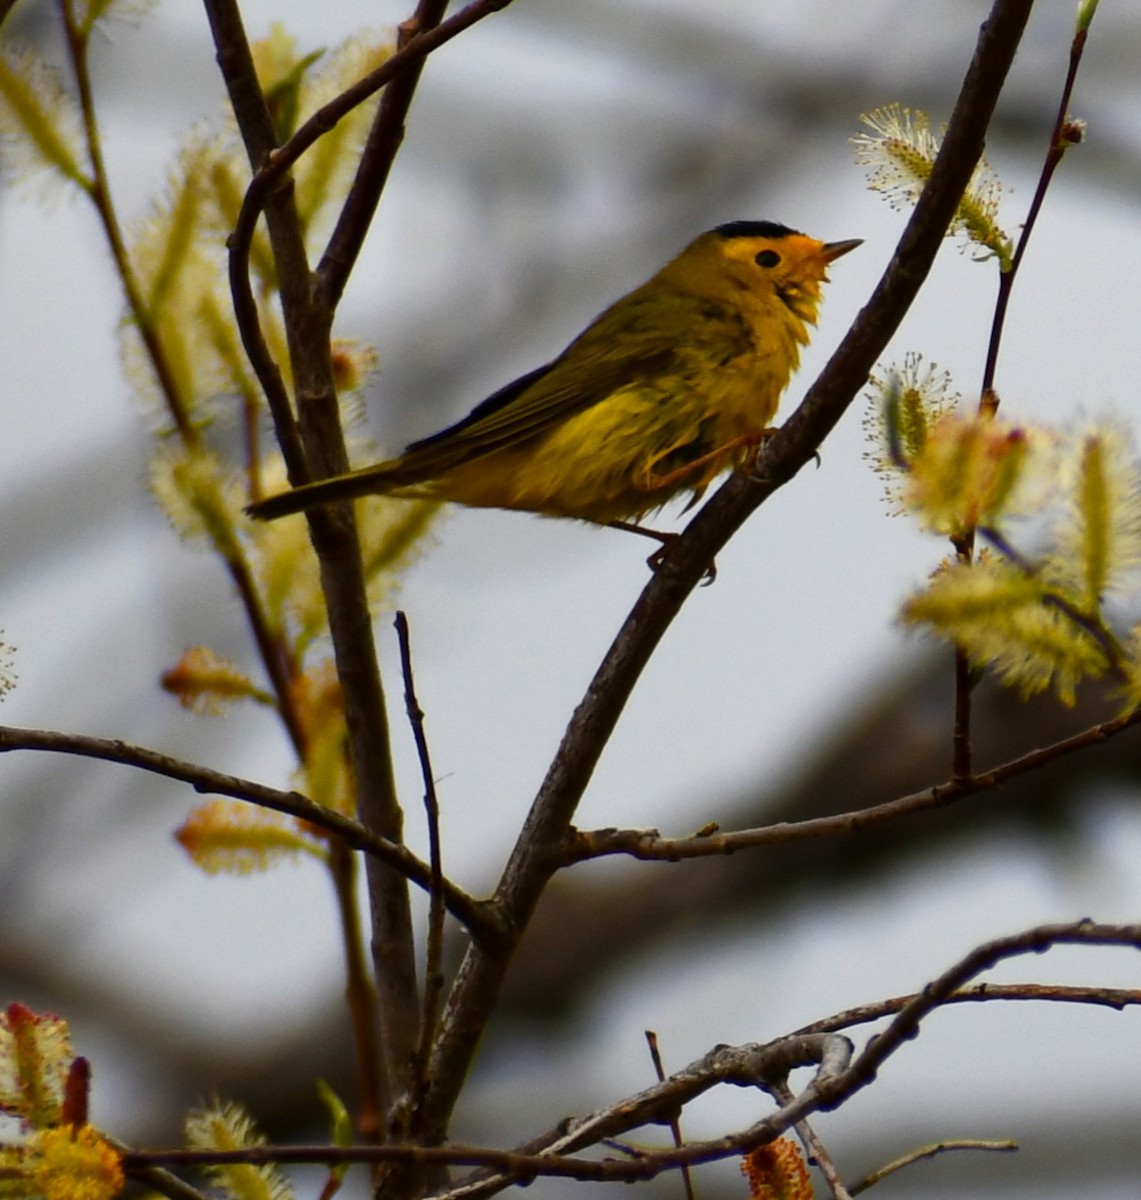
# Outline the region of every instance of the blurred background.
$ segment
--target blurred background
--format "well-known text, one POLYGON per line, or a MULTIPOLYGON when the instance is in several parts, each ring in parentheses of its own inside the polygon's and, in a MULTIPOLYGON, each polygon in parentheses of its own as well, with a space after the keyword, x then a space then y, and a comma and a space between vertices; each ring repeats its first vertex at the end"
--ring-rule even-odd
MULTIPOLYGON (((860 236, 866 245, 834 266, 819 329, 782 409, 790 412, 881 274, 905 219, 868 191, 849 145, 861 113, 895 100, 946 120, 988 6, 977 1, 519 0, 430 59, 391 182, 337 328, 377 346, 381 371, 368 401, 370 430, 392 450, 455 419, 497 386, 554 356, 603 306, 650 275, 699 231, 730 219, 775 219, 828 241, 860 236)), ((657 1030, 669 1070, 724 1042, 763 1041, 849 1006, 917 989, 980 941, 1052 919, 1136 920, 1141 897, 1137 734, 989 796, 860 836, 677 866, 609 862, 561 877, 536 918, 455 1127, 455 1137, 507 1146, 641 1088, 652 1078, 642 1030, 657 1030)), ((247 1102, 275 1138, 322 1136, 315 1074, 351 1092, 335 909, 322 872, 308 864, 249 879, 203 877, 170 836, 196 801, 187 789, 116 767, 15 753, 0 759, 0 996, 64 1014, 95 1071, 95 1120, 128 1142, 172 1144, 184 1108, 215 1093, 247 1102)), ((859 401, 808 469, 762 508, 719 558, 717 583, 694 594, 645 674, 578 813, 581 827, 732 828, 856 808, 947 777, 951 661, 896 625, 899 602, 937 565, 946 547, 888 514, 868 464, 859 401)), ((3 722, 123 738, 275 786, 289 781, 290 750, 271 716, 250 710, 217 722, 188 715, 158 689, 158 675, 199 642, 249 663, 244 620, 217 563, 178 544, 146 492, 147 424, 121 376, 116 333, 123 309, 94 214, 79 199, 4 179, 0 203, 0 623, 20 680, 0 712, 3 722)), ((454 511, 402 587, 443 813, 445 869, 480 894, 492 886, 574 706, 646 579, 645 546, 617 533, 515 514, 454 511)), ((865 1093, 818 1124, 848 1179, 920 1143, 960 1136, 1017 1138, 1018 1156, 957 1154, 914 1167, 878 1187, 880 1197, 1138 1195, 1141 1014, 1022 1003, 939 1012, 865 1093)), ((1065 424, 1111 413, 1132 422, 1141 374, 1137 273, 1141 252, 1141 10, 1109 4, 1096 17, 1072 108, 1090 134, 1058 173, 1015 292, 997 381, 1006 414, 1065 424)), ((117 22, 95 47, 97 97, 120 211, 133 221, 160 187, 180 134, 223 103, 204 15, 196 6, 163 3, 137 23, 117 22)), ((1004 224, 1014 233, 1032 195, 1067 66, 1074 2, 1040 0, 1000 107, 987 154, 1006 185, 1004 224)), ((947 369, 968 398, 980 380, 997 273, 948 243, 887 361, 915 350, 947 369)), ((1111 711, 1106 698, 1084 693, 1075 713, 982 689, 978 705, 980 763, 1049 741, 1111 711)), ((404 19, 410 4, 345 0, 334 6, 252 0, 243 7, 252 38, 281 20, 307 50, 404 19)), ((1071 950, 1012 964, 994 978, 1139 986, 1135 956, 1071 950)), ((378 628, 411 843, 423 848, 420 777, 398 694, 395 634, 383 616, 378 628)), ((685 1114, 687 1136, 710 1136, 754 1122, 764 1110, 754 1095, 717 1093, 685 1114)), ((54 6, 23 0, 4 32, 59 56, 54 6)), ((743 1195, 734 1162, 701 1172, 702 1195, 743 1195)), ((571 1194, 572 1185, 538 1182, 541 1195, 571 1194)))

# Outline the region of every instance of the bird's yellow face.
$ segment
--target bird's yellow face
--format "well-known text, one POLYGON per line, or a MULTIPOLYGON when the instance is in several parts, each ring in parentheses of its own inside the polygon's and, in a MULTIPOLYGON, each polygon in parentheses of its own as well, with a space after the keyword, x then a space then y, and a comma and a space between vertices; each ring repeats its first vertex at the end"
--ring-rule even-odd
POLYGON ((764 306, 769 299, 778 299, 801 322, 814 325, 821 296, 821 284, 828 281, 827 268, 831 261, 861 244, 856 240, 827 244, 776 223, 739 221, 723 225, 702 235, 674 263, 690 276, 690 283, 700 283, 703 289, 743 293, 737 298, 744 302, 746 295, 764 306))

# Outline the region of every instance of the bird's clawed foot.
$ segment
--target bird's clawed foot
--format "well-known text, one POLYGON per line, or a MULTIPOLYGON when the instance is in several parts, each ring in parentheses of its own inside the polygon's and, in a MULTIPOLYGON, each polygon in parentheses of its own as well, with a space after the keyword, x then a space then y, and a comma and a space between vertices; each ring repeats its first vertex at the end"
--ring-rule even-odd
POLYGON ((758 434, 754 435, 748 446, 747 451, 741 463, 741 467, 748 476, 752 477, 756 475, 765 449, 769 441, 775 436, 778 431, 777 427, 767 427, 758 434))
MULTIPOLYGON (((779 431, 777 427, 769 427, 756 436, 755 440, 742 462, 741 466, 748 477, 755 479, 760 477, 761 460, 767 444, 779 431)), ((813 452, 813 458, 817 469, 823 464, 819 450, 813 452)))
MULTIPOLYGON (((637 524, 615 520, 608 523, 610 527, 641 535, 655 540, 660 543, 659 547, 646 561, 651 570, 656 573, 662 568, 680 535, 676 533, 653 530, 637 524)), ((717 573, 715 560, 708 565, 702 578, 701 586, 707 586, 715 581, 717 573)))

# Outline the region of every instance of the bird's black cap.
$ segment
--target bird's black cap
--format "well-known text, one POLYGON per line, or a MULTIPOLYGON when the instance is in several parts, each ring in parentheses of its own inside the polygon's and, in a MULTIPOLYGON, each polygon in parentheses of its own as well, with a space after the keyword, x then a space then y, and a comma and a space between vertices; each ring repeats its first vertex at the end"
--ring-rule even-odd
POLYGON ((780 238, 795 234, 799 232, 777 222, 765 221, 734 221, 716 226, 713 232, 726 239, 741 237, 753 238, 757 237, 780 238))

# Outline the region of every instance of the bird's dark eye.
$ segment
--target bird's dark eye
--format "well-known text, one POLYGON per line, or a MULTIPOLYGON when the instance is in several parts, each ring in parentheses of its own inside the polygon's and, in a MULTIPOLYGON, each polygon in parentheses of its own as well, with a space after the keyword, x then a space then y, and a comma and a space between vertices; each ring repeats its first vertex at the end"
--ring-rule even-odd
POLYGON ((763 268, 771 268, 777 266, 781 260, 780 256, 775 250, 767 249, 758 253, 755 258, 756 263, 763 268))

